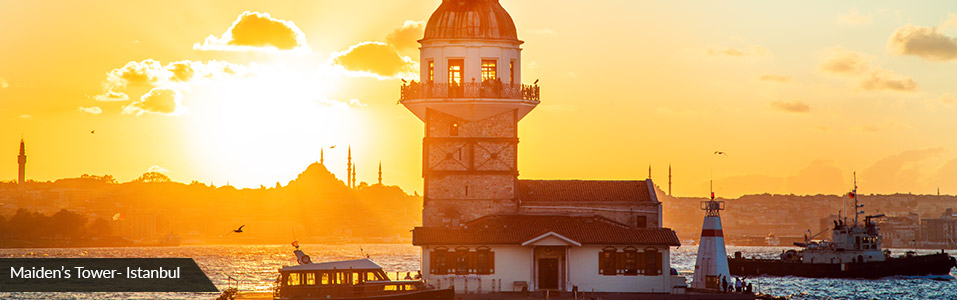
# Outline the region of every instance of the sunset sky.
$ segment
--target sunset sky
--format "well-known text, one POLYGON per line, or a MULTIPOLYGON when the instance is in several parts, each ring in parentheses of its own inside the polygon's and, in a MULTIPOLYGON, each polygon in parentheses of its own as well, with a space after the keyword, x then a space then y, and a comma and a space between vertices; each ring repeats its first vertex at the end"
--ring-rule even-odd
MULTIPOLYGON (((523 77, 527 84, 539 78, 543 102, 520 123, 519 168, 524 179, 645 179, 651 164, 654 181, 667 191, 668 164, 674 168, 673 189, 677 196, 707 196, 709 179, 713 177, 719 197, 754 193, 837 194, 851 189, 851 173, 857 171, 861 193, 957 193, 957 2, 844 1, 766 2, 500 0, 515 22, 523 45, 523 77)), ((422 122, 397 103, 401 78, 417 77, 418 43, 425 22, 440 0, 317 1, 0 1, 0 158, 0 180, 15 180, 17 147, 22 133, 27 145, 27 179, 40 180, 108 174, 127 182, 150 170, 161 171, 177 181, 248 187, 284 185, 325 152, 326 165, 341 178, 345 178, 346 147, 351 144, 359 181, 376 182, 376 165, 382 161, 385 183, 421 193, 422 122)))

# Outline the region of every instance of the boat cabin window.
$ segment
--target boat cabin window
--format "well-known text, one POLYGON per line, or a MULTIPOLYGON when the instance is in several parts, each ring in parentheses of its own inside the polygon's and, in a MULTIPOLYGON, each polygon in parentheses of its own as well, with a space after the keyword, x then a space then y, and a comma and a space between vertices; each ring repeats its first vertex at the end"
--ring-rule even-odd
POLYGON ((316 285, 316 273, 305 273, 305 285, 316 285))
POLYGON ((289 286, 296 286, 301 285, 301 278, 300 273, 299 273, 292 272, 287 274, 287 278, 286 283, 289 286))
POLYGON ((358 272, 350 272, 351 274, 351 284, 355 285, 358 284, 362 283, 360 275, 358 272))
POLYGON ((323 285, 328 285, 332 284, 332 283, 330 279, 330 273, 326 272, 322 272, 320 276, 320 284, 323 285))

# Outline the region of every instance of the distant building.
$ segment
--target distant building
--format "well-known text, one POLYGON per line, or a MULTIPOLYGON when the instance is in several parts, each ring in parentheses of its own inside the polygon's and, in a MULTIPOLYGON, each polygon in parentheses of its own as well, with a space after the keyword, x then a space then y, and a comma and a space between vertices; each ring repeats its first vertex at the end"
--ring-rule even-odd
POLYGON ((575 287, 583 291, 622 292, 670 292, 678 279, 670 275, 670 247, 679 245, 675 231, 662 227, 661 208, 653 181, 518 180, 518 122, 539 104, 539 86, 521 84, 521 44, 512 19, 497 0, 444 0, 428 21, 420 47, 420 80, 402 86, 400 102, 426 124, 422 158, 424 186, 423 226, 413 229, 413 244, 422 247, 422 270, 424 279, 442 288, 454 286, 457 292, 540 290, 570 291, 575 287))
POLYGON ((907 213, 909 214, 898 216, 890 216, 882 218, 878 220, 881 235, 883 244, 887 247, 902 248, 913 248, 918 246, 918 238, 920 231, 920 219, 918 214, 914 213, 907 213))
POLYGON ((27 159, 25 152, 25 144, 23 139, 21 139, 18 158, 18 184, 22 186, 25 182, 25 171, 27 159))
POLYGON ((957 247, 957 215, 954 214, 953 210, 948 208, 938 219, 922 219, 920 222, 920 239, 924 247, 931 248, 952 248, 957 247))

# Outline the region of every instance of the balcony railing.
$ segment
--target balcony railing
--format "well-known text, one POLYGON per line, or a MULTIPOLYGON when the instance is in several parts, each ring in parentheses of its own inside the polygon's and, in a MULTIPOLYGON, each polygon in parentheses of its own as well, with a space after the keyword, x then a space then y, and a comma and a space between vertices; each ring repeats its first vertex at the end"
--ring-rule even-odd
POLYGON ((537 85, 511 84, 501 83, 497 81, 486 81, 482 83, 466 83, 462 84, 448 83, 420 83, 413 81, 412 82, 401 85, 401 100, 443 98, 483 98, 516 99, 540 101, 540 87, 537 85))

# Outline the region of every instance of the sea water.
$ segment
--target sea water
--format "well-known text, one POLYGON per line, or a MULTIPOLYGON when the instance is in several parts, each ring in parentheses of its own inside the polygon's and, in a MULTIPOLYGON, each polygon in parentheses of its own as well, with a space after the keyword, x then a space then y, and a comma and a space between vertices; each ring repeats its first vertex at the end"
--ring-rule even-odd
MULTIPOLYGON (((222 245, 212 246, 98 248, 0 249, 0 257, 11 258, 33 257, 38 258, 71 257, 105 258, 122 257, 189 257, 194 259, 219 289, 238 287, 242 290, 270 291, 277 278, 279 267, 295 264, 296 258, 290 245, 222 245)), ((797 299, 957 299, 957 280, 952 280, 957 272, 952 270, 951 276, 923 277, 892 277, 872 280, 862 279, 816 279, 793 277, 755 277, 746 279, 760 292, 797 299)), ((302 249, 316 262, 361 258, 367 256, 383 267, 390 277, 404 277, 407 271, 413 274, 420 268, 420 251, 418 247, 396 244, 354 245, 300 245, 302 249)), ((0 293, 1 299, 215 299, 219 293, 0 293)), ((692 276, 697 248, 693 246, 683 246, 672 250, 671 265, 690 281, 692 276)), ((740 251, 747 257, 773 258, 790 247, 739 247, 729 246, 727 250, 729 254, 740 251)), ((921 254, 940 252, 929 250, 916 250, 921 254)), ((902 254, 907 250, 891 249, 896 254, 902 254)), ((947 251, 952 255, 957 255, 957 251, 947 251)))

